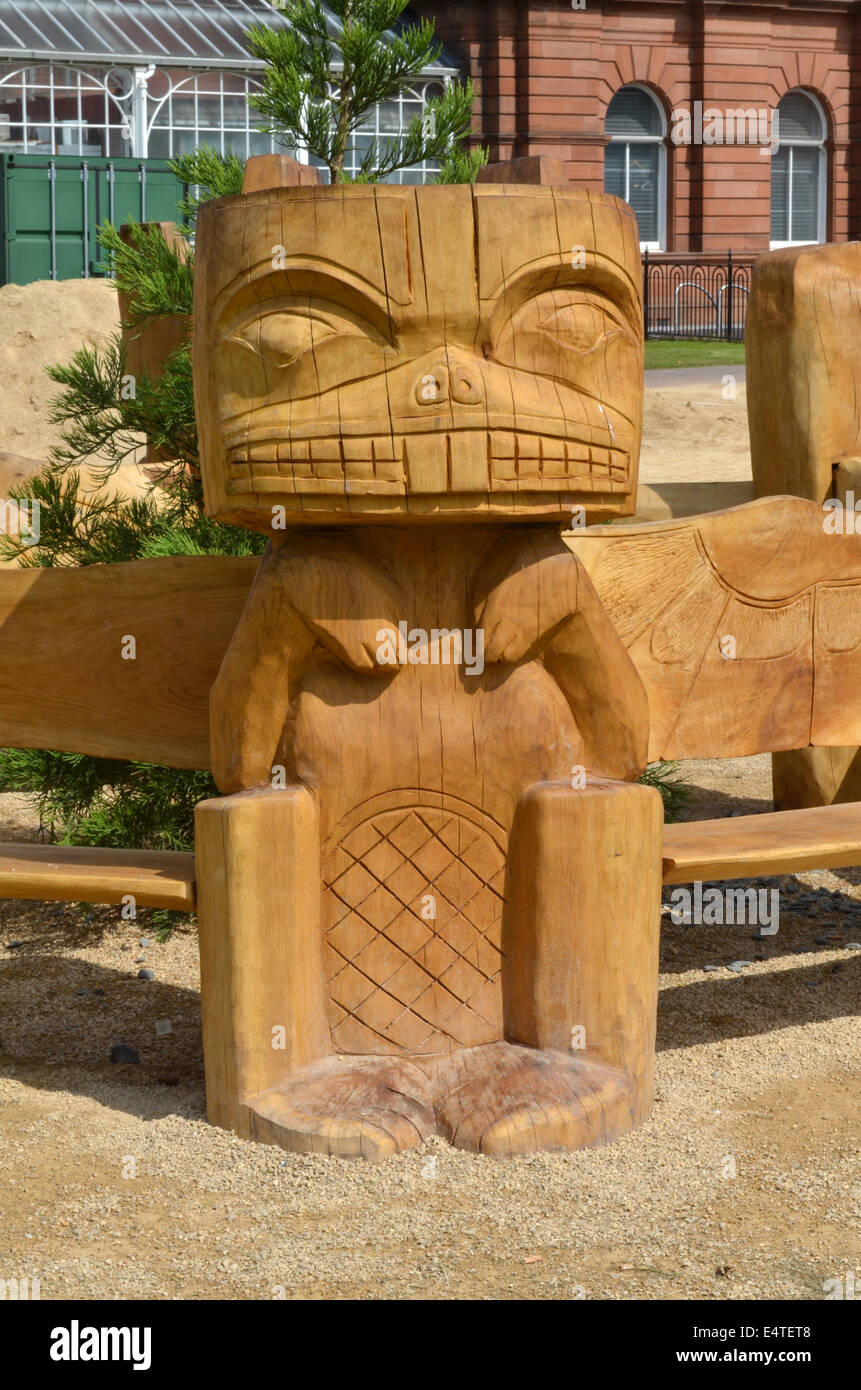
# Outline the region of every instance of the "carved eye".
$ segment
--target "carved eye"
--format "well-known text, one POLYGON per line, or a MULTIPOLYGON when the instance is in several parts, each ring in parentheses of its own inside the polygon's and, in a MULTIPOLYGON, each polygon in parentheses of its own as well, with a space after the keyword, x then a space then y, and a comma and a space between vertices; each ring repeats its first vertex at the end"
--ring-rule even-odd
POLYGON ((585 384, 591 371, 601 369, 608 352, 626 344, 636 352, 636 338, 613 302, 598 290, 564 287, 554 291, 545 291, 522 304, 503 328, 491 350, 495 361, 516 369, 585 384))
POLYGON ((610 333, 621 331, 618 321, 600 305, 588 302, 570 304, 548 313, 541 313, 538 327, 557 341, 565 350, 583 354, 593 351, 610 333))
POLYGON ((336 330, 318 316, 291 312, 282 312, 268 315, 258 323, 252 325, 240 335, 242 339, 257 349, 262 357, 274 365, 286 367, 327 339, 335 336, 336 330))

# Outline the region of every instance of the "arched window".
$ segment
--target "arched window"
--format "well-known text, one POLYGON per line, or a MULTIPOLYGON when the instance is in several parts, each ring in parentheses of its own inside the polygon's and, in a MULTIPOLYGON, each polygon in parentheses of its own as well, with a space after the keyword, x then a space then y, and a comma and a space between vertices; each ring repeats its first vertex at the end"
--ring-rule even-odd
POLYGON ((656 98, 645 88, 632 84, 621 88, 610 101, 605 120, 605 134, 611 139, 605 150, 605 191, 620 197, 632 206, 637 216, 641 247, 656 251, 663 248, 665 237, 666 178, 666 125, 663 111, 656 98))
POLYGON ((809 94, 798 89, 786 94, 777 106, 779 146, 772 156, 771 171, 771 247, 823 242, 826 234, 826 192, 827 170, 825 147, 826 121, 819 103, 809 94))

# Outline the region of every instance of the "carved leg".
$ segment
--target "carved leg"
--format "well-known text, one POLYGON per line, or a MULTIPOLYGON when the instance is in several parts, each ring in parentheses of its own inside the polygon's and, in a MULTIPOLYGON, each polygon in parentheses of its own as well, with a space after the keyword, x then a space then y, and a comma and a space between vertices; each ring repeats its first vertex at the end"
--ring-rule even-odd
POLYGON ((439 1060, 435 1076, 439 1128, 458 1146, 490 1153, 518 1153, 543 1148, 573 1148, 608 1142, 646 1119, 652 1102, 657 986, 663 813, 659 793, 637 785, 593 780, 582 792, 558 784, 536 786, 521 799, 512 831, 509 893, 503 937, 505 1031, 510 1041, 439 1060))
POLYGON ((283 790, 260 789, 202 803, 196 808, 196 848, 203 1032, 208 1114, 211 1122, 249 1137, 252 1131, 247 1100, 330 1053, 321 957, 318 811, 312 794, 301 786, 283 790))
POLYGON ((301 786, 281 791, 257 790, 199 804, 195 815, 203 1028, 208 1118, 213 1123, 293 1151, 377 1158, 420 1144, 435 1128, 428 1077, 411 1063, 395 1058, 333 1058, 326 1013, 321 951, 319 840, 317 809, 313 795, 301 786))

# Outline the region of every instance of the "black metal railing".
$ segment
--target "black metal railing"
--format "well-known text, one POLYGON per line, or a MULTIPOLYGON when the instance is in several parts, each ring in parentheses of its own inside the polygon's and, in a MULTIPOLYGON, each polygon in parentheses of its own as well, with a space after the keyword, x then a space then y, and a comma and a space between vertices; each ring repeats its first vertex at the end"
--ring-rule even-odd
POLYGON ((703 338, 743 340, 752 265, 735 263, 730 249, 725 261, 706 261, 651 259, 648 250, 643 256, 645 338, 703 338))

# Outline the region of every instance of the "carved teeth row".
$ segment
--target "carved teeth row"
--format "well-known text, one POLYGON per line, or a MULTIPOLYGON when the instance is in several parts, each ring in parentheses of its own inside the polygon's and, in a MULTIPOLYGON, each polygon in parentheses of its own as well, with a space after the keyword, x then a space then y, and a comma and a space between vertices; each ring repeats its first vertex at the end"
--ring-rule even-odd
POLYGON ((363 482, 399 493, 407 484, 411 493, 430 494, 562 487, 576 480, 606 479, 622 482, 627 478, 627 454, 576 441, 523 432, 471 430, 463 432, 355 438, 295 439, 242 446, 230 451, 229 479, 232 491, 251 490, 270 492, 290 480, 299 491, 313 490, 316 482, 328 483, 327 491, 345 482, 363 482))

